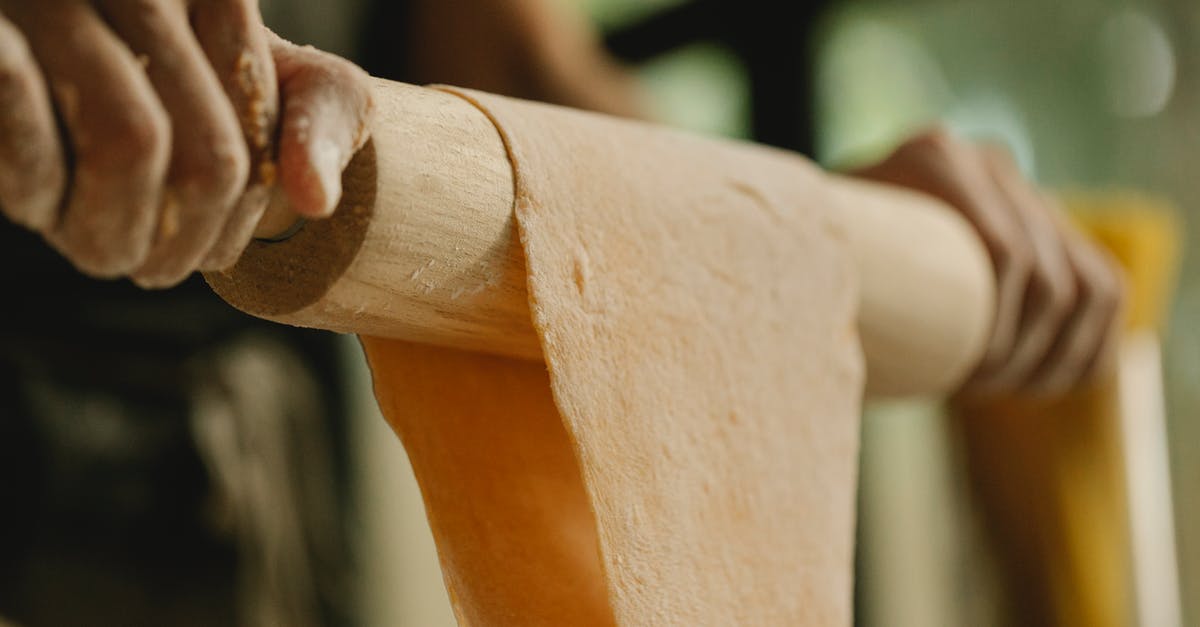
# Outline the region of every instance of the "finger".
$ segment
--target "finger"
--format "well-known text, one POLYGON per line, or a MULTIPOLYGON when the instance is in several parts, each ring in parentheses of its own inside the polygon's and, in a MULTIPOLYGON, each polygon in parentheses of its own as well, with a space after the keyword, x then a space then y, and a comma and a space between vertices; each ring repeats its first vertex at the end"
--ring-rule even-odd
POLYGON ((980 387, 993 391, 1013 390, 1028 380, 1032 373, 1045 359, 1070 314, 1076 298, 1075 277, 1049 206, 1044 197, 1025 180, 1007 153, 985 149, 982 154, 999 194, 1009 205, 1011 214, 1021 221, 1033 253, 1033 261, 1022 298, 1020 321, 1011 353, 997 368, 980 376, 977 381, 980 387))
POLYGON ((221 235, 202 261, 201 269, 205 271, 219 271, 228 269, 235 264, 252 239, 256 228, 266 210, 274 198, 280 195, 277 187, 268 187, 264 185, 254 185, 244 193, 230 218, 225 224, 221 235))
POLYGON ((167 170, 170 141, 169 120, 139 62, 87 4, 74 0, 41 0, 34 2, 4 2, 6 12, 24 33, 43 70, 69 138, 74 160, 73 180, 66 206, 57 227, 46 234, 47 240, 84 272, 103 278, 126 275, 140 265, 148 253, 158 218, 163 181, 167 170))
POLYGON ((135 11, 130 11, 127 0, 102 0, 97 4, 113 29, 145 63, 146 72, 170 118, 172 138, 171 158, 164 204, 153 247, 144 263, 131 276, 142 287, 166 287, 179 283, 195 270, 216 240, 248 180, 249 156, 237 117, 216 76, 192 34, 185 9, 179 0, 151 0, 140 3, 135 11))
POLYGON ((999 194, 987 166, 976 149, 956 139, 944 130, 936 129, 922 134, 907 142, 882 163, 862 173, 870 177, 919 190, 945 201, 974 226, 991 258, 997 283, 997 303, 992 332, 981 363, 972 380, 982 378, 1005 362, 1013 349, 1023 308, 1024 294, 1033 263, 1033 253, 1022 225, 999 194))
POLYGON ((299 47, 272 35, 272 47, 281 83, 284 110, 279 142, 280 181, 293 210, 302 216, 317 218, 329 216, 341 198, 341 173, 355 153, 366 141, 373 107, 367 76, 362 70, 341 58, 306 47, 299 47))
POLYGON ((201 270, 222 270, 232 265, 252 238, 254 227, 265 210, 277 178, 275 141, 279 112, 278 82, 265 27, 262 23, 256 0, 193 0, 192 21, 196 36, 223 86, 240 122, 245 140, 250 149, 251 164, 250 183, 223 227, 220 235, 201 263, 201 270))
POLYGON ((1037 370, 1029 384, 1029 389, 1045 394, 1060 394, 1074 387, 1096 372, 1098 366, 1115 347, 1124 288, 1118 266, 1092 243, 1069 226, 1063 224, 1059 226, 1075 276, 1079 295, 1069 321, 1044 362, 1037 370))
POLYGON ((0 13, 0 208, 8 218, 33 230, 44 231, 54 226, 66 183, 65 162, 48 90, 23 35, 0 13))
POLYGON ((252 151, 255 181, 272 184, 269 164, 274 161, 271 146, 278 117, 278 91, 276 74, 265 27, 262 22, 257 0, 192 0, 191 19, 195 36, 234 108, 248 144, 252 151))
MULTIPOLYGON (((281 194, 271 191, 270 204, 285 204, 299 214, 310 217, 324 217, 332 212, 341 194, 341 173, 355 152, 365 143, 372 104, 365 73, 343 59, 309 48, 300 48, 269 32, 272 53, 283 89, 284 112, 279 144, 281 194)), ((263 211, 258 210, 228 224, 218 247, 214 248, 205 263, 207 269, 219 270, 232 266, 252 237, 263 211)))

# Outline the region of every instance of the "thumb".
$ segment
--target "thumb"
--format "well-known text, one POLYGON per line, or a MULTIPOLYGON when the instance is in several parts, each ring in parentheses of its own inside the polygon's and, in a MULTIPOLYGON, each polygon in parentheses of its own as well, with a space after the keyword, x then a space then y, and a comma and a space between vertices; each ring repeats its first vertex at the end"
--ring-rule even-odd
POLYGON ((303 217, 322 218, 331 215, 340 199, 342 172, 355 153, 368 139, 370 118, 373 110, 368 74, 344 59, 308 46, 297 46, 270 32, 270 43, 279 79, 282 108, 279 142, 279 182, 293 210, 303 217))

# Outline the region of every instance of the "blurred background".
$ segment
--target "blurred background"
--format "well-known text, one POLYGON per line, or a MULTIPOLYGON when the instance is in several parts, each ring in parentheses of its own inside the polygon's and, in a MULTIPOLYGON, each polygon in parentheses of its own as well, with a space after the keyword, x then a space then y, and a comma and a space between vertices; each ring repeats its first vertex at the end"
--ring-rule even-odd
MULTIPOLYGON (((1085 399, 1029 414, 1050 415, 1011 440, 1011 466, 989 467, 974 460, 974 443, 997 434, 976 430, 935 402, 907 401, 869 407, 864 422, 855 621, 868 626, 1085 625, 1200 626, 1200 324, 1200 260, 1188 253, 1200 239, 1200 8, 1194 0, 831 0, 820 2, 685 0, 545 0, 560 15, 584 16, 572 23, 601 58, 589 72, 627 75, 646 116, 698 132, 760 141, 804 152, 829 167, 848 167, 882 157, 900 140, 935 123, 1008 148, 1028 175, 1053 191, 1139 266, 1152 265, 1147 310, 1130 334, 1128 371, 1117 386, 1146 400, 1122 417, 1098 417, 1085 399), (1084 433, 1059 450, 1042 436, 1084 433), (1015 477, 1025 482, 1009 500, 996 496, 1015 477), (1020 529, 1055 528, 1020 539, 1020 529)), ((0 377, 8 387, 0 417, 0 620, 28 626, 82 624, 453 625, 419 495, 399 444, 373 406, 366 368, 353 338, 271 328, 228 311, 197 281, 166 297, 85 284, 14 233, 10 250, 26 250, 78 305, 59 325, 80 330, 66 338, 30 332, 0 336, 0 377), (135 351, 110 338, 138 338, 135 351), (60 358, 83 345, 88 357, 60 358)), ((505 91, 452 63, 424 59, 480 46, 508 52, 523 29, 480 39, 471 28, 506 29, 492 8, 471 17, 473 2, 406 2, 262 0, 266 21, 282 35, 351 57, 377 75, 413 82, 445 82, 505 91)), ((550 83, 551 69, 525 51, 514 52, 508 94, 577 104, 588 99, 550 83)), ((45 318, 38 305, 25 303, 13 314, 18 322, 45 318)))

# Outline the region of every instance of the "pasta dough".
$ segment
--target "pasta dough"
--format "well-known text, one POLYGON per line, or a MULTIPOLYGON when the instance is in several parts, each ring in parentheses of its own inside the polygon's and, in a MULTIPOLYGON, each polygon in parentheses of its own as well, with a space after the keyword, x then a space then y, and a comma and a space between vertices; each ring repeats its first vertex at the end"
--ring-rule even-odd
POLYGON ((738 148, 634 123, 468 91, 456 91, 486 112, 504 137, 515 172, 517 221, 526 257, 530 306, 547 365, 363 337, 381 407, 408 450, 424 497, 450 594, 463 625, 850 625, 856 456, 863 367, 855 327, 855 278, 816 178, 824 175, 803 160, 751 145, 738 148))

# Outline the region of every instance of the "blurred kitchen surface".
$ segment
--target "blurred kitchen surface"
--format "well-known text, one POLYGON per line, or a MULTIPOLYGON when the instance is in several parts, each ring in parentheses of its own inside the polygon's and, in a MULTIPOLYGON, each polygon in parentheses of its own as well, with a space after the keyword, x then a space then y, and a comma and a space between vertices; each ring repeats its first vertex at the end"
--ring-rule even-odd
MULTIPOLYGON (((1200 379, 1200 261, 1192 252, 1200 241, 1200 4, 1193 0, 1124 1, 1116 0, 851 0, 820 3, 688 0, 550 0, 584 7, 638 74, 656 118, 703 133, 763 139, 809 151, 826 166, 841 167, 879 157, 903 137, 934 123, 1008 147, 1024 171, 1049 189, 1145 194, 1178 209, 1185 254, 1162 346, 1182 618, 1181 625, 1200 625, 1200 379), (667 11, 680 11, 691 5, 725 5, 748 13, 747 21, 786 35, 790 81, 773 88, 798 97, 795 126, 761 108, 763 63, 732 40, 702 37, 650 55, 637 55, 629 30, 667 11), (796 23, 779 23, 796 5, 806 7, 796 23)), ((970 505, 957 443, 939 406, 906 401, 869 408, 864 422, 859 554, 856 599, 858 625, 876 627, 997 626, 1020 623, 1007 608, 997 564, 970 505)), ((348 459, 346 494, 345 531, 355 572, 334 585, 353 609, 331 624, 435 627, 454 624, 418 492, 402 449, 374 407, 367 372, 354 339, 341 340, 338 361, 346 380, 345 438, 334 460, 348 459)), ((269 23, 288 38, 355 56, 355 25, 370 18, 369 1, 261 0, 269 23)), ((1106 624, 1132 624, 1132 617, 1112 617, 1106 624)))

